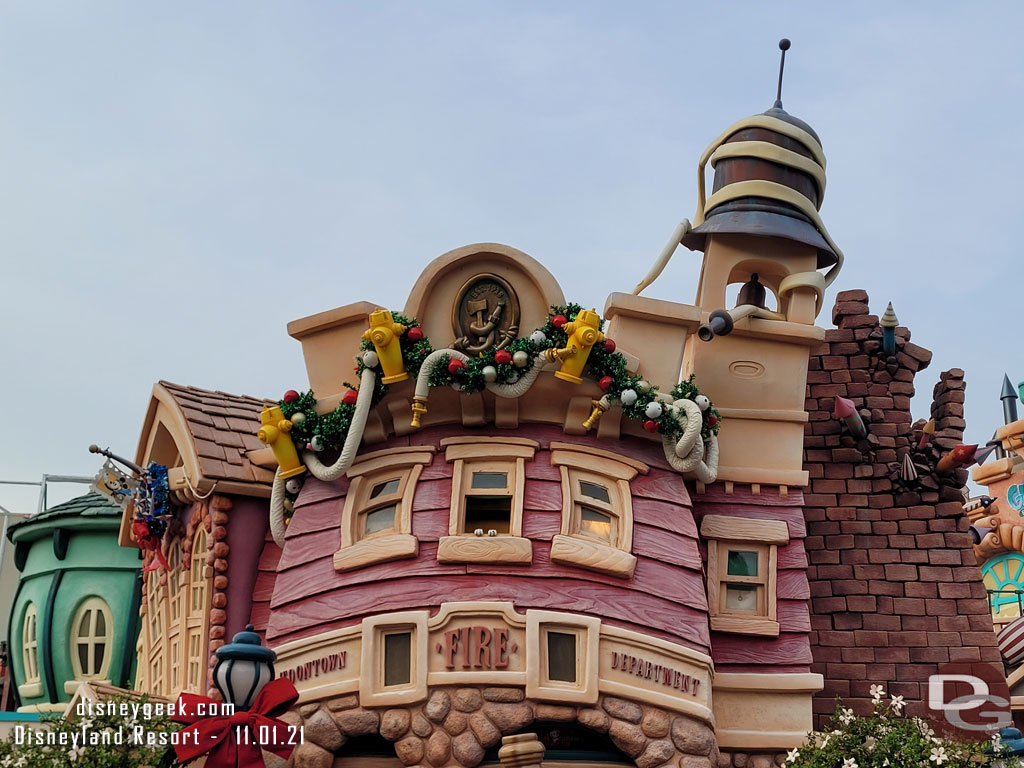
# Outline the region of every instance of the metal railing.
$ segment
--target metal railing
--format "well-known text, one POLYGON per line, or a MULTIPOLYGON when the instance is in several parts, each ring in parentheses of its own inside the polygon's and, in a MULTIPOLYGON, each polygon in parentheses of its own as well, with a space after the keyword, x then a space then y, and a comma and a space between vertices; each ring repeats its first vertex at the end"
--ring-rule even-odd
POLYGON ((992 614, 994 618, 1024 616, 1024 589, 1004 589, 998 590, 986 589, 992 614))

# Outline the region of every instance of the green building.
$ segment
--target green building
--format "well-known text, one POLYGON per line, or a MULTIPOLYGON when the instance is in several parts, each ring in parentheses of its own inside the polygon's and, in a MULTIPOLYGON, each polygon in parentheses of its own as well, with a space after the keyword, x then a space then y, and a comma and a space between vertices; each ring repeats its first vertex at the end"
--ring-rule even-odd
POLYGON ((81 681, 103 681, 125 688, 133 678, 141 589, 139 551, 120 547, 117 534, 122 515, 121 509, 97 493, 87 493, 11 526, 8 533, 20 577, 9 621, 8 638, 13 675, 23 712, 62 712, 81 681))

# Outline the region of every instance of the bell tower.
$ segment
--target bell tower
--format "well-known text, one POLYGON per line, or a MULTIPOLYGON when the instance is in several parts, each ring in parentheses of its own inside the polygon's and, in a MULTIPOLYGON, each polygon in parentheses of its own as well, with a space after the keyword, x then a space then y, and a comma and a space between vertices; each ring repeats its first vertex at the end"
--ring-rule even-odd
POLYGON ((810 126, 783 110, 781 99, 782 68, 789 40, 782 40, 778 97, 771 109, 736 122, 711 143, 700 158, 698 173, 698 205, 693 227, 682 236, 682 245, 704 254, 696 301, 703 322, 697 334, 688 337, 683 359, 683 374, 695 373, 700 386, 714 392, 716 405, 723 415, 719 480, 785 486, 807 484, 802 462, 804 425, 809 420, 804 408, 809 352, 824 339, 824 330, 815 326, 827 286, 835 279, 844 259, 818 215, 825 189, 825 157, 818 136, 810 126), (705 193, 705 170, 709 164, 715 170, 711 196, 705 193), (742 285, 734 307, 727 307, 729 286, 742 285))

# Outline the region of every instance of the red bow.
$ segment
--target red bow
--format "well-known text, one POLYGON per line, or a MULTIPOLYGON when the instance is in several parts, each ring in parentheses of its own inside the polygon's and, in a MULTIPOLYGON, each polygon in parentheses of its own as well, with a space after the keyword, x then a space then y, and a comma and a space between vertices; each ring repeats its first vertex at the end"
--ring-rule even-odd
POLYGON ((288 725, 275 717, 286 712, 297 700, 299 694, 290 680, 279 678, 268 683, 259 691, 249 711, 229 715, 202 716, 197 714, 197 705, 215 705, 214 712, 224 705, 207 697, 189 693, 180 693, 172 721, 188 725, 179 732, 178 742, 174 746, 178 760, 183 764, 207 754, 206 768, 261 768, 265 766, 261 753, 261 748, 287 759, 294 749, 294 737, 288 725), (238 735, 242 728, 248 728, 248 737, 238 741, 238 735), (260 738, 266 739, 267 743, 261 743, 260 738))
MULTIPOLYGON (((156 557, 165 570, 170 571, 169 566, 162 552, 159 538, 151 533, 148 523, 141 520, 135 520, 132 525, 136 540, 141 550, 151 550, 155 552, 156 557)), ((157 565, 152 562, 142 570, 146 571, 151 571, 156 569, 157 565)))

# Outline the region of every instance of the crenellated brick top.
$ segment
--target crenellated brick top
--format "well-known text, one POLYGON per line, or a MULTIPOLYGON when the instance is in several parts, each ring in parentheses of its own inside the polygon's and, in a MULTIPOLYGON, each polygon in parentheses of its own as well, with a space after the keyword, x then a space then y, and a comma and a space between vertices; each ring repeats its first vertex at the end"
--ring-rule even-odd
POLYGON ((932 353, 911 343, 908 329, 897 328, 897 355, 885 356, 877 316, 870 314, 864 290, 839 293, 832 317, 838 328, 827 331, 825 343, 811 355, 808 379, 805 466, 812 478, 805 509, 812 609, 814 671, 825 675, 825 688, 814 703, 818 718, 833 711, 833 697, 840 696, 862 711, 870 707, 869 685, 879 683, 912 701, 910 711, 919 714, 926 679, 941 663, 953 661, 999 662, 989 608, 962 509, 962 490, 968 473, 962 469, 943 475, 934 470, 937 458, 963 440, 964 371, 955 369, 943 373, 934 389, 931 417, 935 419, 935 436, 923 450, 917 450, 923 420, 911 425, 910 405, 915 374, 929 364, 932 353), (831 414, 836 395, 853 399, 870 431, 866 439, 857 441, 831 414), (903 479, 900 466, 909 451, 918 478, 903 479))

